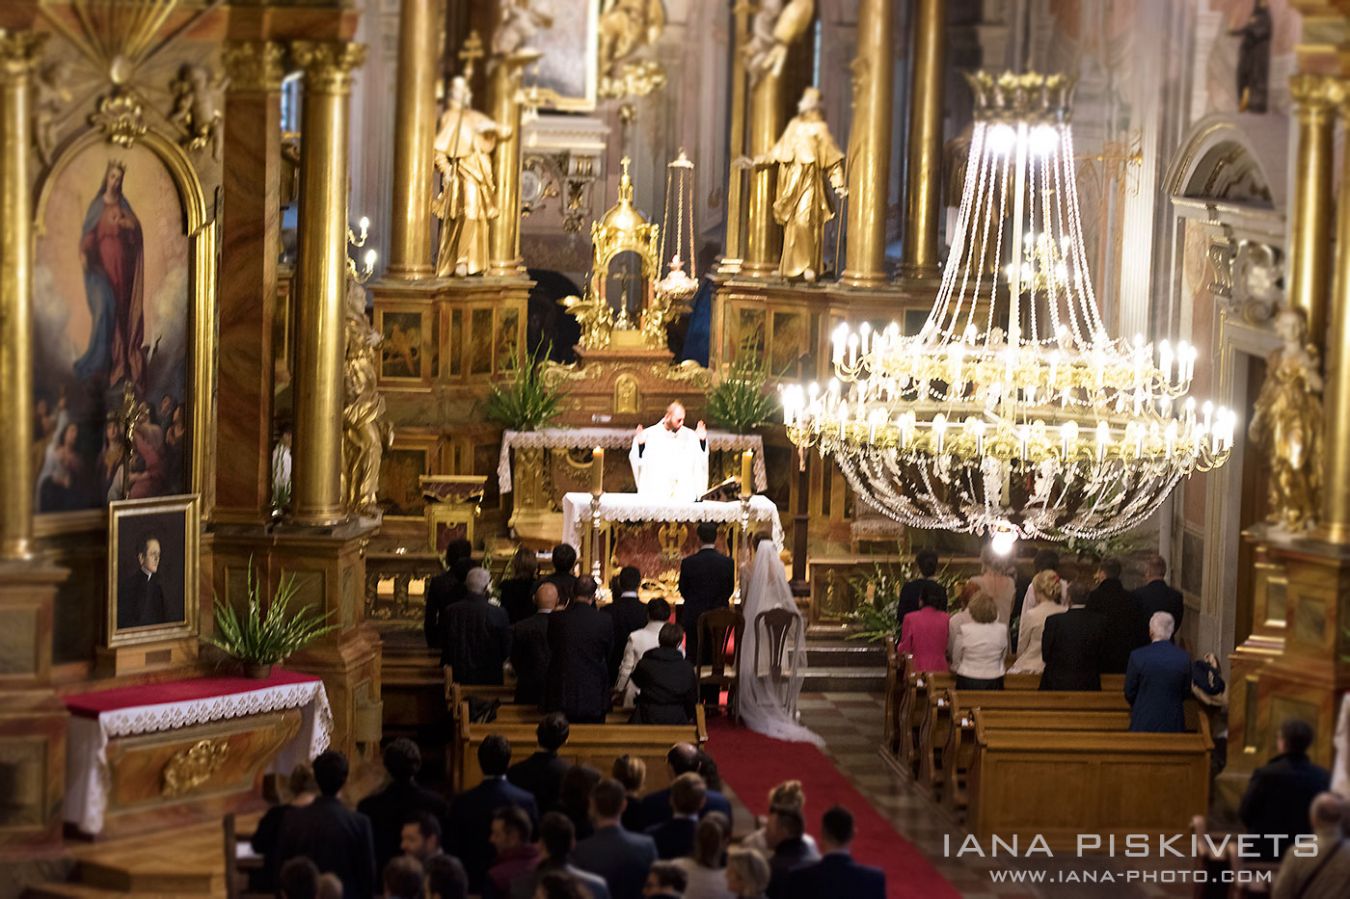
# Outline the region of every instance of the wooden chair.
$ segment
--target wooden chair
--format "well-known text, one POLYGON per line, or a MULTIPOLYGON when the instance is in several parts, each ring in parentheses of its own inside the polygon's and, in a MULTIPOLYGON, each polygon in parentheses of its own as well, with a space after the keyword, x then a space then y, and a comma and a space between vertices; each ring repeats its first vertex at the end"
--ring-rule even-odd
POLYGON ((697 622, 699 650, 701 655, 704 646, 710 649, 710 665, 701 665, 694 659, 701 693, 703 687, 717 687, 720 707, 720 692, 725 687, 728 692, 728 711, 734 717, 736 713, 737 674, 745 626, 744 616, 740 612, 730 609, 715 609, 700 615, 697 622))
POLYGON ((251 854, 241 859, 238 848, 242 845, 248 845, 251 834, 239 833, 236 828, 236 817, 234 813, 229 813, 223 816, 223 841, 226 899, 266 899, 270 894, 249 892, 248 888, 251 872, 262 869, 264 862, 262 858, 251 854))
MULTIPOLYGON (((768 656, 768 677, 776 687, 784 681, 784 661, 789 641, 793 638, 800 621, 800 615, 787 609, 775 608, 759 613, 754 623, 756 639, 752 671, 758 672, 761 650, 767 646, 768 656)), ((796 719, 796 699, 794 695, 792 705, 787 711, 792 720, 796 719)), ((790 663, 794 670, 801 660, 795 659, 790 663)))

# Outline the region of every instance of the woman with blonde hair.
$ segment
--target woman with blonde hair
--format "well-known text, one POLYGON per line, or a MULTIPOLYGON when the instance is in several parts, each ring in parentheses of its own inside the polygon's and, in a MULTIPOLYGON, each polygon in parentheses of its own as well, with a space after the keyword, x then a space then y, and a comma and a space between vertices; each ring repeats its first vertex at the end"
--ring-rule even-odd
POLYGON ((1008 673, 1042 673, 1045 664, 1042 655, 1042 639, 1046 618, 1067 610, 1061 601, 1064 594, 1063 581, 1054 569, 1041 570, 1033 579, 1031 593, 1036 601, 1022 615, 1020 622, 1018 656, 1008 673))
POLYGON ((951 669, 956 676, 956 689, 1002 689, 1006 655, 1009 647, 1007 626, 998 620, 998 610, 994 599, 984 592, 978 592, 970 601, 968 609, 972 620, 961 625, 956 635, 952 655, 951 669))
MULTIPOLYGON (((790 808, 804 814, 805 796, 801 781, 793 779, 785 781, 772 788, 768 797, 770 811, 780 808, 790 808)), ((740 844, 744 848, 756 849, 768 855, 770 851, 767 845, 765 829, 761 821, 761 826, 743 839, 740 844)), ((814 852, 817 848, 814 839, 808 834, 804 833, 802 839, 814 852)))
POLYGON ((726 869, 726 881, 728 889, 737 899, 762 899, 770 881, 771 869, 765 856, 759 849, 743 848, 733 848, 729 854, 726 869))
POLYGON ((1013 578, 1006 574, 1008 562, 995 553, 990 545, 986 545, 981 552, 982 573, 972 578, 969 583, 973 584, 994 601, 997 611, 997 620, 1005 626, 1010 622, 1015 593, 1015 584, 1013 578))
POLYGON ((627 801, 621 820, 623 827, 633 833, 643 833, 648 823, 643 819, 642 804, 640 795, 645 782, 646 772, 646 764, 640 756, 626 754, 618 757, 613 764, 611 773, 613 778, 623 785, 627 801))

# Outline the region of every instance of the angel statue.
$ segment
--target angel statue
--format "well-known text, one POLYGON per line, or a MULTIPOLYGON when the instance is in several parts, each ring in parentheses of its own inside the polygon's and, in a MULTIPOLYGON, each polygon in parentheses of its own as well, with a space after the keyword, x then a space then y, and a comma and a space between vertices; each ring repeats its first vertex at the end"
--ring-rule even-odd
POLYGON ((493 34, 491 50, 494 57, 507 57, 531 49, 529 45, 534 36, 539 30, 552 27, 552 16, 543 9, 530 7, 530 0, 500 0, 499 8, 500 14, 499 23, 493 34))
POLYGON ((442 222, 436 269, 438 277, 463 276, 480 273, 487 267, 489 259, 489 220, 497 216, 496 188, 492 163, 492 154, 498 140, 508 138, 512 129, 471 108, 471 95, 465 78, 457 77, 452 81, 448 106, 440 121, 434 144, 435 167, 442 177, 442 190, 432 202, 432 211, 442 222))
POLYGON ((605 0, 598 22, 600 70, 605 75, 616 74, 617 66, 642 47, 656 43, 665 25, 666 13, 662 0, 605 0))
POLYGON ((1267 521, 1282 529, 1297 532, 1311 527, 1316 517, 1316 500, 1321 490, 1322 379, 1317 349, 1307 342, 1306 323, 1300 310, 1285 307, 1277 316, 1273 327, 1284 344, 1268 358, 1266 377, 1257 400, 1248 432, 1249 438, 1263 450, 1272 465, 1268 490, 1270 510, 1267 521))
POLYGON ((613 307, 604 299, 595 297, 588 290, 584 299, 573 295, 562 298, 559 302, 567 312, 574 316, 581 328, 580 346, 584 349, 596 349, 608 347, 615 322, 613 307))
POLYGON ((353 278, 348 278, 345 325, 344 391, 342 469, 344 505, 353 516, 376 512, 376 500, 383 452, 392 444, 393 431, 387 417, 385 400, 376 387, 377 353, 381 339, 366 317, 366 290, 353 278))
POLYGON ((760 0, 751 22, 751 36, 744 50, 751 83, 757 83, 766 74, 781 76, 789 47, 803 36, 812 24, 814 12, 814 0, 760 0))
POLYGON ((214 160, 220 158, 222 130, 222 112, 217 108, 212 93, 223 86, 222 82, 214 81, 210 71, 202 65, 189 63, 182 66, 178 76, 171 85, 174 95, 174 107, 169 119, 183 130, 185 147, 190 150, 199 150, 210 144, 214 160))
POLYGON ((807 87, 798 103, 798 115, 789 122, 782 135, 761 164, 778 166, 777 189, 773 210, 776 221, 784 227, 783 245, 779 268, 780 274, 789 279, 801 277, 813 283, 822 269, 824 225, 834 217, 835 213, 826 189, 827 180, 837 196, 843 198, 848 194, 843 179, 843 153, 832 138, 820 110, 821 100, 819 91, 813 87, 807 87))

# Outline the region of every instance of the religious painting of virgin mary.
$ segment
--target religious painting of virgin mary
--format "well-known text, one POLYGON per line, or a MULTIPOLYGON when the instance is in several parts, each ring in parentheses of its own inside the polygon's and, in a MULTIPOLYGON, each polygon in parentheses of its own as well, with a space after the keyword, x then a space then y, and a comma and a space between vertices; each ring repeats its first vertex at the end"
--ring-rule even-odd
POLYGON ((161 159, 143 145, 120 151, 101 143, 87 146, 59 167, 44 193, 34 275, 34 500, 37 513, 91 510, 122 499, 140 499, 180 493, 188 486, 188 356, 191 310, 189 246, 178 187, 161 159))

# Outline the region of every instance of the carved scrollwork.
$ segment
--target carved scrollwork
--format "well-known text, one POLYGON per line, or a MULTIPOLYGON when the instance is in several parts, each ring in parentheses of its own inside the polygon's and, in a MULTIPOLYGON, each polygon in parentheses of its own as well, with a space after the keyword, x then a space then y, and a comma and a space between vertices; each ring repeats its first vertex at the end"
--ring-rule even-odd
POLYGON ((222 739, 203 739, 173 755, 163 768, 161 794, 165 798, 180 798, 192 792, 208 781, 225 762, 229 752, 229 743, 222 739))
POLYGON ((100 131, 108 142, 127 148, 131 147, 149 131, 144 118, 144 109, 140 100, 130 92, 117 89, 100 99, 95 112, 89 117, 90 124, 100 131))

